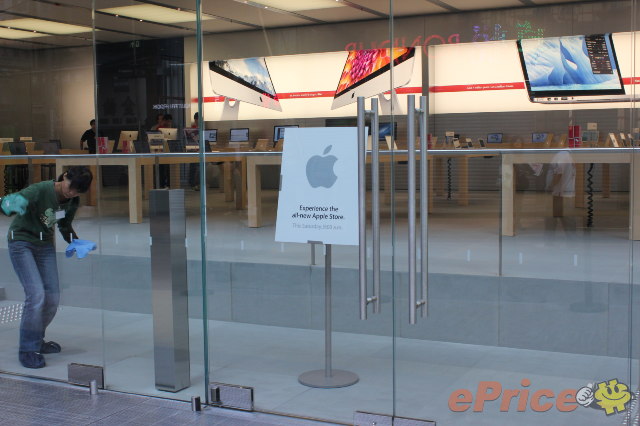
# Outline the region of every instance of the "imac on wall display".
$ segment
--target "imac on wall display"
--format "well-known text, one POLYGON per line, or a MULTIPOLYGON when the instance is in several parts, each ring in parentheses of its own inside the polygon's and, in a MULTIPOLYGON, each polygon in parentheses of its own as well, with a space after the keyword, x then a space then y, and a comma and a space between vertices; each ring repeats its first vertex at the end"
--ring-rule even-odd
POLYGON ((517 41, 521 64, 530 101, 542 103, 595 102, 608 102, 625 99, 625 92, 611 34, 601 34, 567 36, 535 39, 525 39, 517 41))
POLYGON ((332 110, 356 102, 357 97, 369 97, 390 91, 390 78, 388 73, 391 68, 391 61, 393 61, 394 69, 393 88, 404 86, 412 79, 415 52, 415 48, 411 47, 401 47, 403 48, 356 50, 349 52, 337 87, 332 105, 332 110))
POLYGON ((286 128, 297 128, 300 126, 296 125, 282 125, 278 126, 274 126, 274 129, 273 142, 276 142, 281 139, 284 139, 285 131, 286 128))
POLYGON ((278 111, 282 110, 264 57, 252 58, 219 60, 209 61, 211 87, 214 92, 225 97, 278 111))

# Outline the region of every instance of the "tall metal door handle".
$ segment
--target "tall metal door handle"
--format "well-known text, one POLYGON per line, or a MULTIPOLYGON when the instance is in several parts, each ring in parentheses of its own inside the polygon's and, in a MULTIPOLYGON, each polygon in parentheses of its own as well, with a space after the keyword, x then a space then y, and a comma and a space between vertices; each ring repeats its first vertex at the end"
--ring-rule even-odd
POLYGON ((428 182, 428 154, 427 150, 428 146, 428 105, 426 96, 420 96, 420 119, 419 123, 420 129, 420 225, 421 231, 420 235, 421 277, 421 316, 424 317, 428 315, 428 182))
POLYGON ((371 126, 372 148, 372 162, 371 166, 372 182, 372 215, 373 255, 372 263, 373 271, 373 313, 380 313, 380 214, 380 193, 379 170, 379 129, 378 98, 371 98, 371 126))
POLYGON ((365 112, 364 97, 357 97, 357 126, 358 148, 358 201, 359 223, 359 293, 360 318, 363 320, 367 319, 367 273, 366 250, 366 177, 365 169, 366 165, 366 153, 365 112))
POLYGON ((415 176, 415 95, 408 95, 407 114, 407 134, 408 166, 408 270, 409 298, 409 320, 410 324, 416 324, 416 241, 415 236, 416 228, 416 208, 415 191, 416 187, 415 176))
POLYGON ((427 133, 427 114, 426 97, 420 97, 420 108, 418 112, 420 120, 419 128, 420 134, 420 216, 421 238, 420 242, 421 278, 421 297, 418 301, 416 283, 416 170, 415 165, 416 155, 415 118, 416 112, 414 95, 409 95, 407 111, 408 167, 408 249, 409 313, 409 324, 417 324, 417 309, 421 308, 421 316, 425 316, 427 312, 427 305, 426 301, 427 293, 428 263, 427 248, 427 223, 428 207, 427 203, 428 185, 427 178, 428 168, 426 147, 427 133))
POLYGON ((359 222, 359 268, 360 318, 363 320, 367 319, 367 306, 372 302, 374 306, 373 313, 380 313, 380 242, 379 185, 379 146, 378 135, 379 131, 378 116, 378 99, 371 99, 372 110, 365 110, 364 97, 357 97, 357 103, 358 115, 357 119, 358 147, 358 200, 359 222), (372 188, 373 264, 373 295, 368 297, 366 246, 366 223, 366 138, 365 123, 367 114, 371 116, 372 152, 372 188))

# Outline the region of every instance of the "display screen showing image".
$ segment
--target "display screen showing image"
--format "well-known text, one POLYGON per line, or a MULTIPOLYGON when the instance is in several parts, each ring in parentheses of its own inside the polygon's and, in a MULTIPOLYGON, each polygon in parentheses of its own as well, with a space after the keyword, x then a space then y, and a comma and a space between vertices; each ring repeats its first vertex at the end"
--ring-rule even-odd
POLYGON ((210 142, 216 142, 217 140, 217 129, 210 129, 204 131, 205 139, 205 141, 210 142))
POLYGON ((232 128, 231 130, 230 128, 230 133, 229 142, 247 142, 249 139, 249 129, 247 128, 232 128))
POLYGON ((487 143, 501 143, 503 134, 501 133, 491 133, 487 135, 487 143))
POLYGON ((384 141, 386 137, 387 136, 393 136, 397 135, 397 122, 395 122, 393 127, 392 128, 392 124, 387 122, 388 123, 380 123, 379 125, 379 129, 378 138, 380 141, 384 141), (392 135, 392 129, 394 130, 392 135))
POLYGON ((224 60, 217 60, 209 62, 209 66, 210 70, 225 76, 239 83, 273 99, 277 99, 277 95, 269 74, 265 60, 262 56, 257 58, 232 59, 224 60))
POLYGON ((518 46, 522 65, 529 91, 532 96, 607 94, 625 94, 621 79, 618 65, 610 34, 596 34, 533 39, 518 40, 518 46))
POLYGON ((274 132, 273 141, 276 142, 281 139, 284 139, 285 131, 286 128, 297 128, 300 126, 296 125, 283 125, 279 126, 274 126, 274 132))
POLYGON ((392 54, 395 66, 414 56, 414 48, 402 47, 404 48, 384 49, 374 49, 350 51, 347 58, 336 92, 336 98, 346 91, 363 83, 386 71, 390 68, 391 56, 392 54))
POLYGON ((532 133, 532 142, 535 143, 540 143, 545 142, 547 137, 547 133, 532 133))

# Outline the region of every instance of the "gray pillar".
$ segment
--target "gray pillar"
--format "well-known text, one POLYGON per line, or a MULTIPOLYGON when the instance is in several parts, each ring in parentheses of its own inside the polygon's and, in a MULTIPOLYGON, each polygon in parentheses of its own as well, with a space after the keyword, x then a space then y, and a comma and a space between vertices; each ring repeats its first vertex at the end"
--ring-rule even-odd
POLYGON ((151 265, 155 377, 156 389, 175 392, 190 386, 189 329, 188 314, 187 260, 185 243, 186 233, 186 226, 184 196, 184 190, 150 190, 149 209, 151 241, 151 265))

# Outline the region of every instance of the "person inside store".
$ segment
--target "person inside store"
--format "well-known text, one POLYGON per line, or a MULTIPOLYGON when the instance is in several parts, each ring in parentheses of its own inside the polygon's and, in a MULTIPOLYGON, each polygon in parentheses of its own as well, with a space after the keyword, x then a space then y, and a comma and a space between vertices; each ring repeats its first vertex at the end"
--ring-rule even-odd
POLYGON ((89 169, 83 166, 76 166, 70 168, 55 181, 51 180, 39 182, 31 185, 19 192, 7 195, 0 200, 0 209, 6 216, 14 216, 8 231, 8 249, 11 262, 25 293, 25 299, 20 326, 19 343, 19 362, 26 368, 41 368, 46 365, 43 354, 52 354, 61 352, 61 345, 53 341, 45 341, 45 332, 56 314, 60 297, 54 230, 56 224, 64 240, 72 246, 78 238, 72 226, 72 222, 79 205, 79 194, 86 192, 90 187, 93 177, 89 169))
POLYGON ((163 116, 163 120, 161 126, 158 127, 158 129, 165 128, 173 128, 172 115, 170 114, 164 114, 163 116))
POLYGON ((90 154, 96 154, 96 120, 93 118, 90 122, 90 129, 86 130, 81 137, 80 142, 80 149, 83 150, 84 148, 84 142, 86 142, 90 154))
MULTIPOLYGON (((198 191, 199 189, 199 163, 189 163, 189 184, 193 190, 198 191)), ((198 129, 199 125, 199 113, 196 111, 193 117, 194 120, 190 128, 198 129)), ((196 134, 194 142, 198 143, 198 137, 196 134)))
POLYGON ((161 127, 163 127, 164 121, 164 114, 162 113, 158 113, 156 116, 156 123, 152 126, 150 130, 152 131, 156 131, 161 127))
POLYGON ((565 200, 573 200, 575 196, 575 189, 576 169, 574 161, 570 152, 564 150, 555 154, 550 165, 547 177, 547 186, 550 190, 552 195, 552 200, 553 217, 546 227, 549 232, 553 233, 557 229, 566 231, 575 231, 576 227, 575 218, 565 215, 565 207, 570 204, 565 200))
MULTIPOLYGON (((163 114, 158 114, 157 119, 157 123, 150 130, 158 131, 163 128, 172 128, 172 115, 167 113, 163 114)), ((170 169, 168 164, 159 165, 159 180, 161 188, 169 188, 170 184, 170 169)))

